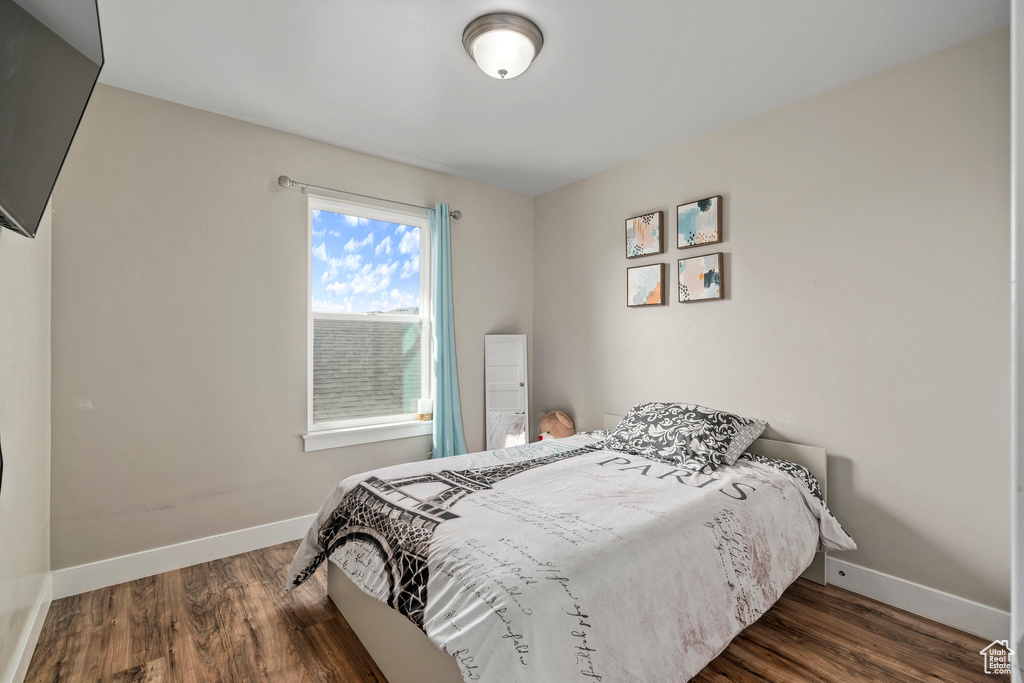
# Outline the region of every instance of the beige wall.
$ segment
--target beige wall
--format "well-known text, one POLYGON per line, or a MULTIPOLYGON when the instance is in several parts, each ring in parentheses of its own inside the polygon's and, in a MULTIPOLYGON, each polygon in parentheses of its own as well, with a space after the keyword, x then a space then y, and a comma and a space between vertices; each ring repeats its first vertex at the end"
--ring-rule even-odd
POLYGON ((830 452, 830 506, 861 547, 843 559, 1003 609, 1009 607, 1009 418, 1009 32, 1002 30, 653 155, 535 198, 535 393, 538 410, 569 410, 586 429, 599 427, 602 412, 621 413, 642 399, 687 400, 768 419, 773 437, 823 446, 830 452), (627 262, 624 256, 623 219, 660 208, 673 218, 676 204, 714 194, 725 196, 725 243, 711 248, 677 251, 671 234, 666 255, 627 262), (719 250, 726 252, 726 301, 690 304, 675 302, 676 258, 719 250), (624 287, 627 264, 669 262, 671 303, 663 308, 626 309, 624 287))
POLYGON ((0 492, 0 679, 18 663, 20 641, 35 615, 33 609, 43 589, 50 563, 50 287, 51 227, 48 211, 43 217, 35 239, 31 240, 7 230, 0 230, 0 441, 4 462, 2 488, 0 492))
POLYGON ((302 181, 420 204, 446 201, 465 214, 453 227, 453 258, 458 364, 468 447, 483 448, 483 334, 491 332, 532 332, 532 198, 388 161, 115 88, 100 86, 94 95, 70 153, 54 197, 53 298, 53 569, 313 513, 336 481, 357 472, 426 456, 428 437, 308 453, 302 451, 306 404, 306 220, 304 195, 276 186, 281 173, 302 181))

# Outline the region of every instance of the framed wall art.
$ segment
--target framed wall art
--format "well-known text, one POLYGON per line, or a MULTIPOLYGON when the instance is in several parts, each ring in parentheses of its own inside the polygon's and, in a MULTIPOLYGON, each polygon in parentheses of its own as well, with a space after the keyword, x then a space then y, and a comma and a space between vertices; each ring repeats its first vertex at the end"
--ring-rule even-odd
POLYGON ((666 301, 665 291, 666 287, 666 263, 654 264, 627 268, 627 307, 637 307, 657 305, 664 305, 666 301))
POLYGON ((723 254, 719 252, 702 256, 697 256, 678 260, 678 274, 679 302, 683 303, 724 298, 723 254))
POLYGON ((663 211, 658 211, 626 219, 625 224, 626 258, 633 258, 664 253, 663 211))
POLYGON ((681 249, 722 242, 722 196, 715 196, 677 206, 677 248, 681 249))

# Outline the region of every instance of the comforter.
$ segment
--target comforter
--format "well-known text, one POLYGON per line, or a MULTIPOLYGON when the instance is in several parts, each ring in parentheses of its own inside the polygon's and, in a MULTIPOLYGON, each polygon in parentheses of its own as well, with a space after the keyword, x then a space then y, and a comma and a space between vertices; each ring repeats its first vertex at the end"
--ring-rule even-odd
POLYGON ((456 658, 465 681, 662 681, 690 679, 721 651, 735 635, 765 612, 810 563, 815 552, 854 549, 855 544, 823 504, 816 481, 803 467, 746 453, 736 464, 713 471, 600 449, 603 435, 597 432, 555 441, 395 466, 347 478, 330 493, 292 561, 289 585, 300 585, 329 556, 363 591, 396 609, 420 627, 435 645, 456 658))

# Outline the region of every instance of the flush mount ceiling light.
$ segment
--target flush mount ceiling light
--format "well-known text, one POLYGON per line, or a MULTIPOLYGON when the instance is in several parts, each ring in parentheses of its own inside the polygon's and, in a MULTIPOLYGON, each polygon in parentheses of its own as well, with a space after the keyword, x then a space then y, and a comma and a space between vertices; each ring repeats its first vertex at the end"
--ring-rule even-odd
POLYGON ((478 17, 466 26, 463 36, 463 43, 467 52, 487 75, 500 79, 510 79, 522 74, 530 65, 540 51, 543 44, 543 36, 539 28, 530 20, 518 15, 507 13, 493 13, 478 17))

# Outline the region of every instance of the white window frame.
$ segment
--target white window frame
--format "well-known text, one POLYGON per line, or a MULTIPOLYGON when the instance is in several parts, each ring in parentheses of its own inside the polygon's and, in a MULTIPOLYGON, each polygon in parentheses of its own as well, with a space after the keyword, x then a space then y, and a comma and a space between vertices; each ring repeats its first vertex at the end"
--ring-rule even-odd
POLYGON ((307 341, 307 434, 303 435, 305 442, 304 450, 310 451, 432 433, 430 421, 419 421, 416 413, 320 422, 313 422, 313 327, 315 319, 366 321, 419 322, 421 329, 421 398, 432 397, 431 270, 430 227, 427 212, 359 202, 309 193, 307 197, 307 275, 306 279, 307 341), (418 315, 353 313, 325 313, 312 311, 313 210, 321 210, 420 228, 420 298, 418 315))

